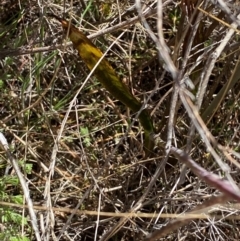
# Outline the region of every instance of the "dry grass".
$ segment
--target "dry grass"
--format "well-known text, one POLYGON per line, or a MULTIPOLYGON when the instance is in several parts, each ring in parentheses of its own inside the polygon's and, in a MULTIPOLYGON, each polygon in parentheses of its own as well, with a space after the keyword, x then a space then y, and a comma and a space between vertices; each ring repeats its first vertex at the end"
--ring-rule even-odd
MULTIPOLYGON (((0 3, 0 48, 1 126, 16 159, 33 165, 31 174, 25 175, 39 222, 39 229, 43 240, 143 240, 149 234, 171 224, 171 218, 163 218, 160 214, 179 214, 189 212, 214 196, 220 193, 217 189, 209 186, 189 170, 182 175, 182 165, 171 155, 166 159, 164 147, 170 140, 173 145, 189 153, 196 162, 207 170, 235 183, 239 183, 239 168, 234 162, 240 162, 236 152, 231 161, 224 153, 223 147, 239 152, 239 102, 240 84, 237 77, 239 62, 239 39, 236 30, 222 50, 217 49, 221 42, 228 32, 238 6, 227 0, 228 6, 232 10, 231 18, 217 5, 213 5, 208 1, 203 1, 200 7, 212 15, 197 11, 198 15, 193 15, 198 1, 191 1, 193 5, 186 5, 188 1, 167 1, 163 9, 163 32, 173 64, 181 71, 176 78, 164 69, 165 63, 158 59, 158 51, 146 25, 136 20, 137 10, 128 10, 135 2, 113 0, 109 1, 66 1, 64 6, 61 1, 35 2, 24 0, 18 1, 12 0, 0 3), (142 148, 143 134, 139 124, 136 120, 129 131, 129 124, 134 121, 133 114, 104 90, 93 75, 88 82, 84 82, 89 72, 73 48, 63 38, 61 26, 48 15, 52 13, 62 16, 66 10, 67 16, 87 34, 99 36, 93 40, 101 50, 105 51, 124 30, 124 35, 112 48, 108 55, 108 59, 121 78, 129 87, 134 95, 144 102, 150 97, 147 105, 156 127, 156 135, 162 140, 156 143, 155 152, 151 158, 145 158, 142 148), (209 134, 205 139, 199 135, 204 128, 203 124, 194 131, 192 123, 196 116, 189 118, 187 106, 182 104, 183 99, 179 98, 174 109, 172 96, 178 82, 187 76, 193 81, 195 89, 188 89, 197 99, 192 101, 195 105, 199 104, 200 113, 210 133, 214 136, 214 141, 209 134), (116 214, 129 212, 158 213, 160 218, 128 217, 120 217, 116 214), (211 144, 223 163, 230 167, 230 172, 225 173, 214 157, 206 140, 210 140, 211 144), (117 213, 111 217, 87 213, 78 213, 85 210, 117 213), (236 81, 229 91, 225 85, 231 80, 236 81), (170 114, 175 114, 171 126, 169 122, 170 114), (101 34, 104 28, 110 28, 108 34, 101 34), (179 176, 185 176, 184 180, 179 184, 179 176), (219 56, 214 62, 214 53, 218 52, 219 56), (227 90, 225 95, 219 96, 223 89, 227 90), (203 102, 198 102, 202 90, 203 102), (209 79, 204 88, 204 78, 209 79), (221 21, 214 19, 211 15, 218 17, 221 21), (170 136, 168 130, 172 130, 173 137, 170 136), (118 227, 117 231, 113 233, 113 227, 118 227), (218 102, 214 104, 215 98, 220 98, 218 102), (191 40, 195 30, 196 37, 191 40)), ((240 240, 239 219, 239 208, 226 206, 226 202, 234 204, 233 200, 227 199, 224 203, 209 212, 209 216, 205 219, 201 216, 178 225, 177 231, 170 230, 161 240, 240 240)), ((159 29, 156 11, 146 18, 151 30, 157 35, 159 29)), ((149 1, 141 7, 157 9, 157 1, 149 1)), ((9 191, 12 196, 23 192, 19 189, 15 192, 9 191)), ((14 170, 10 170, 8 175, 15 175, 14 170)), ((26 236, 30 235, 29 231, 25 230, 26 236)))

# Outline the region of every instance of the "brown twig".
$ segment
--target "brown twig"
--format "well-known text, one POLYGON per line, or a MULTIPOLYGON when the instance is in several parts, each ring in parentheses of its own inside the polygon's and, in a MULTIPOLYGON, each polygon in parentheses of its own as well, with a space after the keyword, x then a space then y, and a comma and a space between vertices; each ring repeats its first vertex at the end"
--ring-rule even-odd
POLYGON ((174 147, 171 147, 171 151, 180 161, 188 166, 192 171, 197 176, 211 186, 216 188, 223 193, 230 199, 234 199, 240 202, 240 190, 235 188, 229 181, 225 180, 214 174, 209 172, 199 165, 194 161, 183 151, 174 147))
MULTIPOLYGON (((60 49, 71 46, 73 44, 69 42, 63 45, 62 44, 58 45, 42 47, 32 48, 24 48, 12 49, 4 50, 0 51, 0 59, 4 58, 8 56, 16 56, 30 54, 41 52, 45 52, 54 51, 52 50, 60 49)), ((118 24, 112 27, 98 31, 97 33, 91 34, 87 36, 89 39, 93 39, 102 36, 106 34, 112 33, 120 29, 124 29, 128 26, 134 24, 139 21, 139 17, 137 16, 132 18, 118 24)), ((149 10, 144 13, 145 18, 147 18, 155 15, 156 13, 156 9, 147 9, 149 10)), ((61 18, 53 14, 49 15, 59 20, 61 19, 61 18)))
POLYGON ((148 235, 144 240, 145 241, 154 241, 164 237, 169 234, 183 226, 186 225, 196 218, 187 218, 187 215, 191 215, 201 213, 203 213, 210 209, 213 205, 220 204, 227 202, 230 199, 226 196, 222 195, 214 197, 213 197, 203 203, 195 208, 193 211, 186 213, 186 217, 180 217, 171 221, 165 226, 160 229, 161 230, 156 230, 156 231, 148 235))

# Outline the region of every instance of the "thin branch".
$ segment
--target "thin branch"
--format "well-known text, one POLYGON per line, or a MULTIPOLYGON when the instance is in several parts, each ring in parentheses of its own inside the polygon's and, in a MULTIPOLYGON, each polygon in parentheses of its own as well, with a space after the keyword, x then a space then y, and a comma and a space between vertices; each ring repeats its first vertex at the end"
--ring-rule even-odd
MULTIPOLYGON (((222 179, 216 175, 209 172, 203 168, 191 159, 188 154, 181 150, 171 146, 171 153, 173 153, 179 161, 180 161, 190 168, 194 174, 211 186, 216 188, 224 194, 216 197, 211 197, 211 198, 195 208, 193 211, 186 213, 186 215, 196 214, 201 213, 208 211, 210 207, 218 204, 222 204, 232 199, 240 201, 240 191, 235 189, 235 188, 231 183, 227 181, 222 179)), ((180 217, 176 219, 171 221, 167 225, 160 229, 147 236, 144 241, 154 241, 158 239, 162 238, 183 226, 187 224, 195 218, 184 218, 180 217)))
POLYGON ((230 199, 234 199, 240 202, 240 190, 235 188, 229 181, 225 180, 214 174, 209 172, 199 165, 189 157, 189 155, 183 151, 174 147, 171 147, 171 153, 173 153, 180 161, 188 166, 194 174, 211 186, 214 187, 223 193, 230 199))
POLYGON ((33 204, 31 199, 30 196, 29 187, 28 189, 27 184, 23 175, 16 160, 10 151, 8 143, 6 139, 2 133, 0 133, 0 148, 5 151, 5 152, 17 175, 21 184, 23 190, 24 196, 26 200, 29 211, 29 214, 31 219, 32 227, 34 231, 34 234, 37 240, 37 241, 41 241, 40 233, 39 230, 37 222, 37 218, 33 208, 33 204))
MULTIPOLYGON (((52 51, 58 49, 62 49, 67 47, 72 46, 72 42, 67 42, 69 43, 64 44, 64 47, 62 44, 58 45, 48 46, 44 47, 30 48, 23 48, 23 47, 16 49, 1 50, 0 53, 0 59, 4 58, 8 56, 16 56, 30 54, 41 52, 47 52, 52 51)), ((89 40, 90 39, 94 39, 98 37, 100 37, 106 34, 112 33, 121 29, 126 29, 126 27, 131 25, 134 24, 139 21, 139 17, 137 16, 120 23, 108 28, 99 30, 97 33, 92 34, 88 35, 89 40)), ((157 12, 156 8, 149 8, 143 13, 146 18, 148 18, 154 16, 157 12)))
POLYGON ((211 197, 211 198, 195 208, 193 211, 183 214, 178 218, 170 221, 167 225, 163 227, 159 230, 157 230, 147 236, 144 240, 145 241, 154 241, 164 237, 172 232, 177 230, 181 227, 188 224, 189 223, 195 218, 190 216, 192 215, 202 214, 207 211, 213 206, 219 204, 225 203, 229 200, 227 196, 219 195, 221 196, 211 197), (183 216, 186 215, 185 217, 183 216))

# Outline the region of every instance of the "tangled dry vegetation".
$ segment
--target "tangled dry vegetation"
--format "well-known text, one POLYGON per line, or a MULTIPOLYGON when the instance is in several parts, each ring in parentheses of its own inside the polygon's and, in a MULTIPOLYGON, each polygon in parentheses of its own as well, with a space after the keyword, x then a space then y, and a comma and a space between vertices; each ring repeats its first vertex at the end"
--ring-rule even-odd
MULTIPOLYGON (((8 141, 11 153, 17 160, 32 165, 31 172, 22 167, 34 207, 37 223, 33 235, 25 225, 20 232, 31 240, 102 240, 240 240, 239 206, 240 194, 239 187, 239 126, 240 65, 238 15, 240 8, 238 1, 172 0, 159 1, 155 0, 142 1, 94 0, 65 1, 49 0, 45 1, 11 0, 0 2, 0 84, 1 130, 8 141), (134 114, 105 90, 93 75, 85 82, 89 72, 69 42, 64 38, 60 24, 50 17, 51 13, 69 19, 84 31, 103 52, 108 50, 107 58, 123 81, 128 85, 132 93, 144 103, 151 114, 156 130, 156 145, 152 157, 146 157, 142 148, 143 132, 134 114), (189 156, 204 169, 189 168, 189 156), (185 214, 185 218, 178 218, 180 214, 185 214), (187 169, 181 161, 186 161, 187 169)), ((16 175, 16 170, 7 164, 6 154, 1 152, 2 175, 16 175)), ((15 210, 30 220, 28 207, 19 205, 15 210)), ((9 195, 24 194, 20 186, 6 189, 9 195)), ((4 222, 0 225, 6 230, 8 226, 4 222)), ((2 196, 0 206, 5 200, 2 196)), ((8 200, 9 207, 14 204, 8 200)))

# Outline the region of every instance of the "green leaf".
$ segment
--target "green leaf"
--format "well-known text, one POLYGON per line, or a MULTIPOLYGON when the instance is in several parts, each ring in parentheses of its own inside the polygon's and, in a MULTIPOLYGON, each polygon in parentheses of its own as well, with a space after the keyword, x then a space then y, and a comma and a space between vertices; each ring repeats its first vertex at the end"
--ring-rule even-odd
POLYGON ((83 139, 83 142, 88 148, 91 144, 91 140, 89 135, 89 131, 87 127, 86 128, 82 127, 80 129, 80 133, 83 139))

